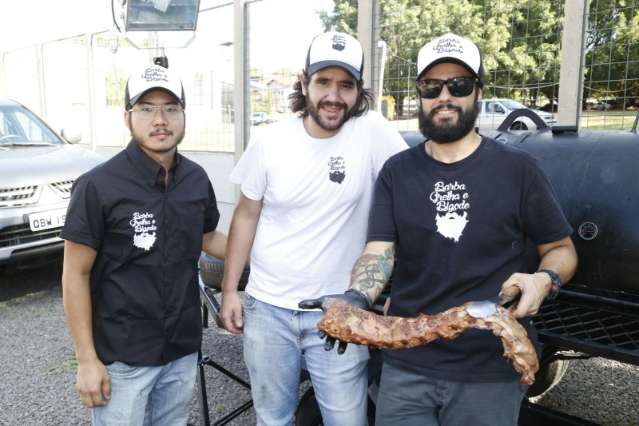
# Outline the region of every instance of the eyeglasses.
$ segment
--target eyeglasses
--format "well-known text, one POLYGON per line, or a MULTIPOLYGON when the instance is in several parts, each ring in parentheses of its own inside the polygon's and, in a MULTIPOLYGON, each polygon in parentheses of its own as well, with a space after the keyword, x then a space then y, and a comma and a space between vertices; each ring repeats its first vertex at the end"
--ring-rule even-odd
POLYGON ((169 119, 175 119, 181 116, 184 110, 180 105, 176 104, 166 104, 164 105, 146 105, 138 106, 127 111, 136 112, 139 118, 146 120, 150 120, 154 118, 158 110, 161 110, 164 115, 169 119))
POLYGON ((425 79, 417 81, 417 88, 421 97, 427 99, 433 99, 439 96, 445 83, 449 93, 455 97, 465 97, 471 94, 475 86, 478 82, 478 79, 474 77, 454 77, 446 80, 436 79, 425 79))

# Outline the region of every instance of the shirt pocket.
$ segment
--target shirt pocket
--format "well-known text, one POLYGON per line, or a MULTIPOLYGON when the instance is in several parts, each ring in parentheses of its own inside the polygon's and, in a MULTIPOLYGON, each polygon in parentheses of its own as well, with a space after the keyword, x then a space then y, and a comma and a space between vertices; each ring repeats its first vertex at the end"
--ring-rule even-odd
POLYGON ((206 203, 204 199, 188 200, 182 201, 179 205, 174 207, 168 216, 164 225, 166 229, 167 251, 171 257, 177 260, 187 260, 196 262, 201 253, 206 203))

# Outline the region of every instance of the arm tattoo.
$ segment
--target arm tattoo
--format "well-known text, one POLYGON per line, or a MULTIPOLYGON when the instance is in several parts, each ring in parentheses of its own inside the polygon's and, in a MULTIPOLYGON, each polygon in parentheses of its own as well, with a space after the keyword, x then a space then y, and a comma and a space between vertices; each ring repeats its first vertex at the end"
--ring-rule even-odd
POLYGON ((395 256, 395 252, 394 247, 390 247, 382 255, 370 254, 363 254, 356 262, 352 270, 351 277, 351 288, 359 291, 366 296, 371 304, 372 304, 381 293, 389 280, 392 272, 395 256))

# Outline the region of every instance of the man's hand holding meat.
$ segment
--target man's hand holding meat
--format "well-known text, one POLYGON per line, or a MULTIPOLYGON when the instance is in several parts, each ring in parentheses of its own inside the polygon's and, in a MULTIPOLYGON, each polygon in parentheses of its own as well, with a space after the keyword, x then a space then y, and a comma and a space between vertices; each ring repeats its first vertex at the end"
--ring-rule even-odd
POLYGON ((513 300, 521 294, 521 297, 513 309, 513 314, 517 319, 536 315, 545 299, 554 297, 553 288, 554 283, 550 274, 554 271, 560 282, 564 282, 571 277, 574 264, 575 254, 574 247, 569 237, 555 242, 538 246, 538 253, 541 259, 539 270, 533 274, 521 273, 513 273, 503 284, 500 293, 500 298, 503 303, 513 300))
MULTIPOLYGON (((305 309, 312 309, 321 308, 325 313, 335 300, 339 299, 361 309, 369 310, 388 282, 392 271, 394 259, 394 244, 384 242, 374 242, 366 245, 364 252, 358 259, 353 267, 351 275, 351 286, 344 294, 323 296, 317 299, 305 300, 299 303, 299 307, 305 309)), ((336 339, 326 334, 325 350, 331 350, 334 346, 336 339)), ((338 348, 338 354, 344 353, 347 342, 340 341, 338 348)))

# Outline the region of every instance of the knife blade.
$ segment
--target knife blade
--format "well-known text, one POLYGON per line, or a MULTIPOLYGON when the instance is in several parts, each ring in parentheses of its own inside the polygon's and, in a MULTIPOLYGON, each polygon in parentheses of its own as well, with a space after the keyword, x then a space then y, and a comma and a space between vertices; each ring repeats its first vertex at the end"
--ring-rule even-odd
POLYGON ((520 292, 515 298, 509 301, 503 301, 499 296, 485 300, 481 301, 474 301, 470 303, 466 310, 468 314, 476 318, 483 319, 495 314, 497 310, 497 306, 501 306, 507 309, 514 304, 518 302, 521 295, 520 292))

